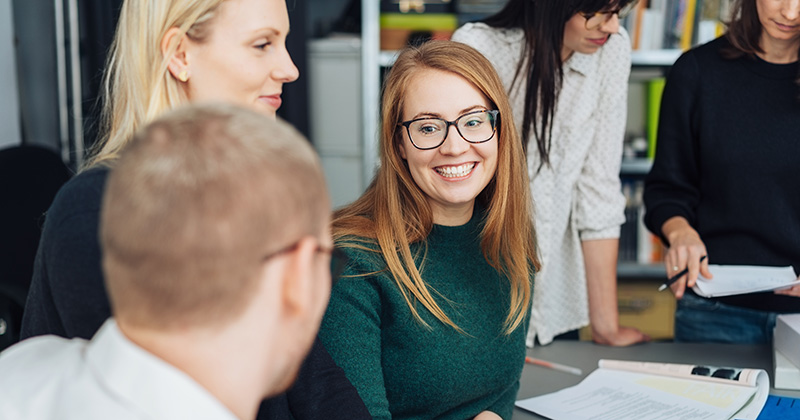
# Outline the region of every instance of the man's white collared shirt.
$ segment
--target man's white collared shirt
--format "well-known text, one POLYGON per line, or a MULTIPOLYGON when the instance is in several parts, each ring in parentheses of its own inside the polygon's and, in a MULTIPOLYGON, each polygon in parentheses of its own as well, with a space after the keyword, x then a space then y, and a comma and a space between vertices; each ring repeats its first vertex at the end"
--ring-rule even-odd
POLYGON ((91 341, 80 339, 67 339, 51 335, 31 338, 15 345, 0 354, 0 420, 51 420, 55 419, 106 420, 204 419, 237 420, 233 413, 188 375, 134 344, 123 335, 113 319, 108 319, 91 341))

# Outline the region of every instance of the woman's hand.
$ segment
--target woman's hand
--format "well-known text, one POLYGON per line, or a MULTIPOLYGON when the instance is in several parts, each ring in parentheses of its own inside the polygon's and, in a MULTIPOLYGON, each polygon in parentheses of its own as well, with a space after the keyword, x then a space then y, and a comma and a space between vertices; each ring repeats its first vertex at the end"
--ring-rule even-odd
POLYGON ((503 420, 500 416, 493 412, 489 411, 484 411, 480 413, 472 420, 503 420))
POLYGON ((667 220, 662 227, 662 231, 670 245, 664 260, 667 276, 671 277, 688 267, 688 274, 683 276, 670 286, 677 300, 682 298, 687 287, 691 288, 695 285, 699 274, 708 279, 713 277, 708 268, 708 259, 700 261, 702 257, 707 255, 706 247, 696 230, 692 227, 685 218, 677 216, 667 220))
MULTIPOLYGON (((796 285, 788 289, 778 290, 774 292, 775 294, 791 296, 798 297, 800 297, 800 285, 796 285)), ((800 277, 798 277, 798 280, 800 280, 800 277)))

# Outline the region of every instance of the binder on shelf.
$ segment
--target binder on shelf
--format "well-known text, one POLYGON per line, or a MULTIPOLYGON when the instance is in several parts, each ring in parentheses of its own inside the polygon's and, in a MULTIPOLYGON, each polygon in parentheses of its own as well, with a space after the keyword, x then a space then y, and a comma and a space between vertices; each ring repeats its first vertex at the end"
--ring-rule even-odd
POLYGON ((680 40, 680 48, 683 50, 688 50, 693 44, 693 38, 696 21, 695 16, 698 5, 696 0, 686 0, 683 19, 682 23, 683 29, 680 40))
POLYGON ((649 81, 647 87, 647 116, 646 121, 648 146, 647 157, 652 160, 655 156, 657 136, 658 122, 659 117, 661 100, 666 80, 665 78, 656 78, 649 81))

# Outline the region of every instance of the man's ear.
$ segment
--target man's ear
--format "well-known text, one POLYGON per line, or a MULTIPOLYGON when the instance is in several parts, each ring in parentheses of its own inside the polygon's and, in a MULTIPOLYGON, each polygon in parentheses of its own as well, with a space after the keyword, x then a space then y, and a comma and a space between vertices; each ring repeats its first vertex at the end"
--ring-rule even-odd
POLYGON ((187 45, 189 41, 187 36, 178 27, 171 27, 165 34, 161 41, 160 47, 162 55, 167 61, 169 71, 173 77, 183 82, 188 81, 189 71, 189 67, 188 58, 186 52, 187 45))
POLYGON ((281 297, 285 315, 289 317, 305 317, 308 313, 313 311, 314 297, 314 283, 320 279, 315 279, 314 263, 317 251, 317 241, 310 235, 300 240, 296 248, 288 254, 281 282, 281 297))

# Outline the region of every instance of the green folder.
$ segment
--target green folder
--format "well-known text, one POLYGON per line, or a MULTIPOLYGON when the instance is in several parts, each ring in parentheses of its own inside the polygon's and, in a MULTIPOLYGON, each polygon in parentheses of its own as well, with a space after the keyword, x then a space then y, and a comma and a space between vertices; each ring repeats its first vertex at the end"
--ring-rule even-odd
POLYGON ((665 78, 656 78, 649 81, 647 87, 647 114, 646 118, 648 147, 647 157, 652 160, 655 156, 656 144, 656 137, 658 129, 658 120, 662 95, 666 80, 665 78))

